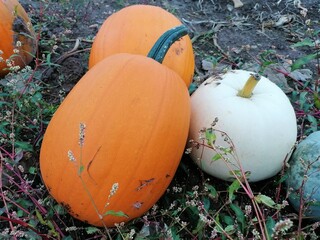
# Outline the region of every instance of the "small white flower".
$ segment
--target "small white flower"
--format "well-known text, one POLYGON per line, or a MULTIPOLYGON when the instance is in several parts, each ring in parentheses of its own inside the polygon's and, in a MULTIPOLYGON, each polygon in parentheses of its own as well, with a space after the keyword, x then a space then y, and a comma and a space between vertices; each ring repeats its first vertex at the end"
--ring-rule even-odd
POLYGON ((19 165, 18 168, 20 171, 20 172, 24 173, 24 167, 21 165, 19 165))
POLYGON ((283 219, 285 220, 281 220, 275 224, 274 229, 273 227, 274 232, 276 235, 280 233, 281 231, 281 233, 285 233, 287 231, 293 226, 293 222, 289 219, 283 219))
POLYGON ((77 229, 77 227, 75 226, 70 226, 72 227, 67 227, 66 230, 68 232, 72 231, 76 231, 77 229))
POLYGON ((128 237, 129 239, 133 239, 135 234, 135 230, 133 229, 131 229, 128 237))
POLYGON ((84 123, 80 123, 79 138, 79 144, 82 148, 84 144, 85 135, 85 131, 86 125, 84 123))
POLYGON ((72 151, 70 149, 68 152, 68 157, 71 162, 76 162, 76 160, 72 151))
POLYGON ((112 186, 111 190, 110 191, 110 196, 109 194, 110 197, 114 195, 118 189, 119 188, 119 184, 118 183, 114 183, 112 186))

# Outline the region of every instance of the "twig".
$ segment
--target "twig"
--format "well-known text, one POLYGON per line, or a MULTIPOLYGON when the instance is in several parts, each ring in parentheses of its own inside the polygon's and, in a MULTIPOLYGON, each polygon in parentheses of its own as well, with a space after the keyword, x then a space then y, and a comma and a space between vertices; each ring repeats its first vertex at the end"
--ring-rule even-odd
MULTIPOLYGON (((78 49, 80 44, 82 40, 79 38, 77 38, 75 44, 73 48, 65 53, 61 56, 55 61, 53 63, 58 65, 62 63, 65 59, 70 57, 71 56, 82 52, 89 51, 90 51, 91 48, 87 48, 79 50, 78 49)), ((42 73, 44 79, 51 75, 52 71, 53 73, 53 68, 51 67, 47 67, 42 73)))
MULTIPOLYGON (((9 213, 9 211, 6 200, 4 197, 2 183, 3 182, 2 179, 3 168, 3 164, 5 160, 3 156, 1 150, 0 153, 0 188, 2 199, 8 219, 11 219, 9 213)), ((11 221, 9 221, 9 224, 11 231, 14 231, 14 227, 11 221)), ((18 239, 15 237, 14 235, 14 239, 18 239)))
POLYGON ((31 229, 31 230, 37 234, 39 235, 37 236, 41 236, 42 239, 45 240, 49 239, 47 235, 45 234, 43 234, 38 231, 30 225, 26 223, 25 222, 18 219, 14 219, 1 216, 0 215, 0 219, 7 221, 11 224, 14 223, 21 225, 23 227, 31 229))

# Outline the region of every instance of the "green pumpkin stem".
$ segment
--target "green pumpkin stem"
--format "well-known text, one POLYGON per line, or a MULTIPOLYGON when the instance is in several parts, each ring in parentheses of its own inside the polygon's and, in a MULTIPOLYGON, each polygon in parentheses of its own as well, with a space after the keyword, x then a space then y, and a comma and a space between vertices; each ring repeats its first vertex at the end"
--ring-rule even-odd
POLYGON ((251 74, 249 78, 246 82, 244 87, 239 91, 238 96, 245 98, 250 98, 252 95, 252 93, 259 80, 261 79, 261 76, 258 74, 251 74))
POLYGON ((182 26, 175 27, 165 32, 156 42, 151 49, 147 56, 159 62, 160 63, 162 63, 165 57, 165 56, 169 49, 172 44, 179 39, 187 34, 188 32, 187 28, 184 25, 180 25, 182 26))

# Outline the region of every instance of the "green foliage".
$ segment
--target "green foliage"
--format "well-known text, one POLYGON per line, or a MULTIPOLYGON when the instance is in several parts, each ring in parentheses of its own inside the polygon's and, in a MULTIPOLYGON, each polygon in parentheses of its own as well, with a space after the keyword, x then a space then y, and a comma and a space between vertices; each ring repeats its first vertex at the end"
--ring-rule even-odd
POLYGON ((320 40, 319 35, 319 30, 315 31, 311 28, 310 28, 308 32, 310 36, 304 39, 303 40, 292 45, 292 47, 297 48, 305 47, 310 48, 312 49, 312 53, 308 54, 305 55, 294 61, 294 62, 291 66, 291 70, 294 71, 294 70, 302 68, 303 66, 307 64, 311 61, 315 59, 319 59, 320 58, 320 54, 319 41, 320 40))
POLYGON ((263 73, 267 67, 275 63, 274 57, 276 53, 274 50, 265 50, 259 55, 260 59, 260 69, 259 74, 263 74, 263 73))
POLYGON ((229 201, 232 202, 235 198, 235 193, 239 190, 241 186, 240 182, 236 179, 237 180, 234 180, 228 188, 228 193, 229 201))
POLYGON ((212 128, 207 128, 209 129, 206 129, 205 133, 205 137, 207 141, 207 144, 211 146, 214 145, 216 139, 216 135, 212 128))
POLYGON ((40 223, 41 224, 48 227, 49 229, 49 234, 55 237, 58 237, 59 235, 59 234, 56 230, 52 222, 48 220, 44 220, 41 214, 38 210, 35 210, 36 214, 36 216, 38 219, 40 223))
POLYGON ((317 52, 318 53, 314 53, 306 55, 296 60, 291 66, 291 70, 293 71, 301 68, 312 60, 316 59, 320 57, 319 53, 317 52))
POLYGON ((267 231, 269 238, 271 237, 274 231, 274 228, 276 224, 275 220, 271 217, 269 217, 271 216, 267 217, 266 223, 267 231))
POLYGON ((291 71, 297 70, 305 67, 312 64, 317 64, 317 71, 318 73, 315 77, 314 81, 299 82, 295 88, 291 95, 291 101, 297 104, 296 114, 298 119, 298 124, 300 121, 303 125, 307 124, 307 128, 304 129, 304 134, 307 135, 318 130, 319 130, 319 111, 320 107, 319 90, 319 79, 318 81, 320 71, 319 68, 319 59, 320 55, 319 40, 320 40, 319 36, 320 30, 314 30, 312 25, 310 25, 306 35, 308 36, 299 42, 292 45, 292 47, 300 49, 302 48, 311 53, 306 54, 294 61, 291 66, 291 71))
POLYGON ((259 195, 255 196, 255 200, 257 203, 261 203, 270 208, 274 208, 279 210, 283 207, 279 204, 277 204, 272 200, 273 199, 267 196, 262 194, 257 194, 259 195))

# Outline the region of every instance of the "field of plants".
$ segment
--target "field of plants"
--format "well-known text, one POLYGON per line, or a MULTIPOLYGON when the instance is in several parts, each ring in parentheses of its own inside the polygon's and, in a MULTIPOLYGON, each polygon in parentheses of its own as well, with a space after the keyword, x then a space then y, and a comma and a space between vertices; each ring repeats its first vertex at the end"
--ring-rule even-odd
POLYGON ((320 98, 319 94, 320 74, 320 3, 316 0, 241 0, 243 6, 235 7, 232 0, 132 0, 19 0, 0 1, 0 239, 105 239, 126 240, 161 239, 166 240, 197 239, 320 239, 320 98), (113 37, 102 36, 103 31, 113 37), (139 22, 134 26, 128 23, 139 22))

